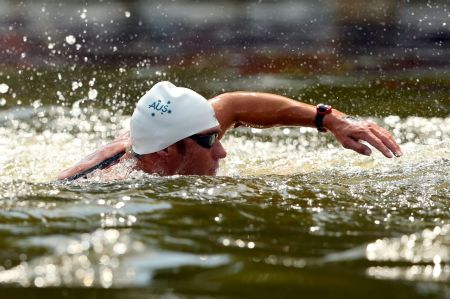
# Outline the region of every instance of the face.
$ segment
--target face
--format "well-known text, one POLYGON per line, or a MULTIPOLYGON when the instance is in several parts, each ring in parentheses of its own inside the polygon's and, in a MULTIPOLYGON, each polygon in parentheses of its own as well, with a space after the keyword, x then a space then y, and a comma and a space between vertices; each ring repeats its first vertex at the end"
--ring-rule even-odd
MULTIPOLYGON (((217 139, 211 148, 207 148, 203 147, 193 140, 189 138, 183 140, 185 147, 184 153, 179 153, 180 157, 176 158, 179 162, 176 173, 182 175, 215 175, 219 167, 219 160, 225 158, 227 154, 220 141, 217 139)), ((219 126, 211 129, 201 132, 197 135, 205 135, 220 132, 219 126)))

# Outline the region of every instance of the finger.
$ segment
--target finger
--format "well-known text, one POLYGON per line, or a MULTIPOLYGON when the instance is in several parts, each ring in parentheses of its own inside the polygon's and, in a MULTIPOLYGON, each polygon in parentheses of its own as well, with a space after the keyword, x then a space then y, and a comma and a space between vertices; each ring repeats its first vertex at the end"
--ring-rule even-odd
POLYGON ((382 153, 385 157, 392 158, 393 156, 391 152, 383 143, 378 137, 371 133, 367 132, 366 133, 359 135, 361 136, 355 136, 357 137, 361 140, 363 140, 367 142, 373 146, 382 153))
POLYGON ((372 132, 376 137, 381 140, 386 147, 397 157, 403 156, 400 148, 390 133, 386 130, 382 128, 377 128, 379 129, 373 129, 372 132))
POLYGON ((384 143, 394 155, 398 157, 402 155, 402 151, 390 132, 382 127, 378 126, 377 124, 372 121, 368 121, 367 124, 370 131, 384 143))
POLYGON ((368 156, 370 156, 372 151, 371 150, 369 147, 351 138, 346 138, 342 143, 342 144, 344 148, 353 150, 361 154, 368 156))

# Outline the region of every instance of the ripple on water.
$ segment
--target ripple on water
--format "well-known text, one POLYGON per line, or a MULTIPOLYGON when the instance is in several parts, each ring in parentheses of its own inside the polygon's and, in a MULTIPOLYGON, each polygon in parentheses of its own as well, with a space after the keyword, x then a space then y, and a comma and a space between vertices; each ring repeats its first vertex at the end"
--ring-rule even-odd
POLYGON ((304 259, 282 258, 273 256, 266 260, 269 264, 282 264, 291 267, 297 267, 301 268, 318 266, 323 267, 328 264, 338 264, 353 263, 354 267, 358 267, 358 262, 364 264, 369 261, 369 265, 365 271, 366 275, 378 279, 386 279, 388 280, 399 279, 410 281, 428 281, 447 282, 450 278, 450 225, 446 224, 441 227, 437 226, 432 229, 426 229, 418 233, 403 236, 394 238, 387 238, 379 239, 362 247, 357 247, 343 252, 339 252, 325 255, 323 258, 313 259, 304 259))
POLYGON ((229 258, 225 255, 205 255, 185 254, 178 252, 162 251, 150 248, 139 241, 131 239, 130 235, 126 232, 113 229, 98 229, 92 233, 83 233, 80 238, 71 238, 67 236, 43 237, 32 238, 27 240, 26 246, 43 246, 48 247, 53 251, 53 255, 44 256, 28 262, 24 261, 18 265, 9 269, 0 269, 0 284, 18 284, 22 286, 50 287, 67 286, 101 287, 106 288, 113 286, 117 287, 144 286, 150 281, 153 271, 160 269, 178 267, 185 265, 195 265, 203 267, 214 267, 228 262, 229 258))
MULTIPOLYGON (((448 204, 450 163, 449 119, 400 118, 392 117, 378 121, 385 124, 402 143, 405 154, 401 159, 386 159, 376 152, 370 157, 360 156, 340 148, 327 134, 319 135, 312 129, 282 128, 267 130, 239 129, 225 138, 224 143, 229 152, 218 177, 177 176, 164 178, 130 171, 132 165, 120 165, 103 177, 95 173, 87 180, 65 183, 52 182, 59 170, 70 165, 113 137, 115 132, 127 129, 128 117, 112 116, 108 111, 86 109, 84 101, 79 101, 70 109, 38 106, 34 108, 0 111, 0 171, 0 248, 5 250, 0 263, 0 283, 30 286, 146 286, 161 269, 171 268, 162 276, 190 281, 205 274, 206 268, 212 268, 217 281, 230 281, 230 271, 251 281, 259 279, 271 282, 282 280, 266 278, 275 273, 289 281, 304 269, 307 276, 332 271, 333 281, 343 282, 333 269, 341 267, 353 272, 352 279, 369 277, 380 280, 443 282, 449 278, 448 204), (231 266, 222 272, 221 265, 231 266)), ((316 281, 324 281, 319 274, 316 281)))
POLYGON ((411 281, 435 281, 448 282, 450 279, 450 227, 448 224, 441 227, 437 226, 432 229, 425 229, 420 233, 408 235, 404 235, 400 238, 386 238, 377 240, 366 247, 366 256, 369 261, 388 265, 378 265, 369 267, 365 272, 368 276, 380 279, 401 279, 411 281), (397 266, 399 262, 407 265, 397 266))

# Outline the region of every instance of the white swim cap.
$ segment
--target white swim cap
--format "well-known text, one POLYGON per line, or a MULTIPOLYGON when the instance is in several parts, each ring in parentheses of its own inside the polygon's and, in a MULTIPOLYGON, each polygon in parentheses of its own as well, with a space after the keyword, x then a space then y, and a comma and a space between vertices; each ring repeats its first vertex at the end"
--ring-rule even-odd
POLYGON ((194 91, 187 88, 177 87, 170 82, 164 81, 156 84, 138 101, 130 122, 130 131, 133 151, 138 154, 144 154, 153 153, 168 147, 178 141, 202 131, 210 129, 219 125, 212 107, 206 99, 194 91))

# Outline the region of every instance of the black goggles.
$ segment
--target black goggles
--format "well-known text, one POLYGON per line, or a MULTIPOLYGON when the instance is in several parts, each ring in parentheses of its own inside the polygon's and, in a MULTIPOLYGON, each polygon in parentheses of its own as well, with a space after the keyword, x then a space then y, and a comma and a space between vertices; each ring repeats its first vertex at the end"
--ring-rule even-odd
POLYGON ((218 138, 219 133, 213 133, 209 134, 197 134, 187 137, 195 141, 196 143, 205 148, 212 148, 214 144, 218 138))

